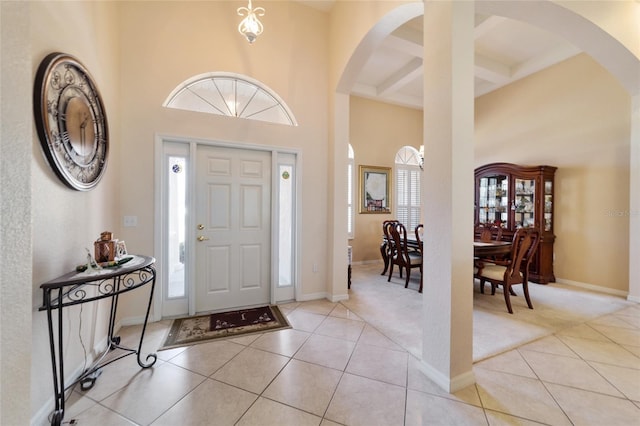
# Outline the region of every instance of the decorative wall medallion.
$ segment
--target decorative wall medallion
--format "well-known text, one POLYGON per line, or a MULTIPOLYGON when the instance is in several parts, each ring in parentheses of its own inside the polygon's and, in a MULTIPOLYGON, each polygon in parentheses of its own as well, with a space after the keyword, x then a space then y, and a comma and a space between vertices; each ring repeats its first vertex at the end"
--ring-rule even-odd
POLYGON ((50 165, 58 177, 68 186, 73 189, 83 191, 92 189, 102 177, 106 169, 109 143, 107 119, 101 97, 93 80, 86 68, 75 58, 66 54, 57 52, 49 54, 41 63, 36 74, 34 89, 34 114, 37 131, 45 155, 50 165))

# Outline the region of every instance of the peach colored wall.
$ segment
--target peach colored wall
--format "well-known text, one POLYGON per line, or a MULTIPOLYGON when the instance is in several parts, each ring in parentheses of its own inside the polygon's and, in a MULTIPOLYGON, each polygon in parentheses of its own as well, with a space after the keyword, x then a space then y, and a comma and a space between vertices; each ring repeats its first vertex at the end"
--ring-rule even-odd
MULTIPOLYGON (((556 217, 555 272, 557 279, 594 285, 621 291, 628 290, 628 215, 633 214, 628 208, 629 172, 629 97, 615 78, 588 56, 582 54, 549 69, 492 93, 476 99, 476 166, 501 161, 530 165, 545 164, 557 166, 556 183, 556 217)), ((405 143, 419 148, 422 124, 419 111, 383 104, 357 97, 351 97, 351 143, 355 151, 356 171, 359 164, 392 167, 394 154, 405 143)), ((354 262, 379 261, 380 224, 384 219, 393 218, 393 214, 356 214, 355 237, 352 241, 354 262)))
POLYGON ((559 167, 556 173, 555 256, 555 274, 557 279, 594 285, 626 292, 628 288, 628 276, 629 214, 639 214, 629 211, 629 172, 630 98, 615 78, 588 56, 582 54, 499 90, 476 99, 476 166, 497 161, 504 161, 531 165, 547 164, 559 167))
MULTIPOLYGON (((305 192, 311 200, 303 206, 308 238, 302 244, 304 279, 309 283, 308 292, 323 292, 325 272, 310 274, 310 262, 326 258, 327 197, 323 178, 328 169, 325 143, 329 138, 327 100, 356 46, 373 24, 395 7, 411 2, 341 2, 348 12, 329 21, 326 15, 291 2, 269 2, 265 35, 250 47, 236 35, 235 2, 180 2, 178 9, 170 2, 31 2, 27 18, 6 16, 13 4, 2 2, 3 61, 18 27, 29 27, 31 36, 24 51, 25 60, 31 61, 33 73, 44 54, 56 49, 77 55, 92 72, 105 99, 112 135, 111 163, 103 182, 93 191, 80 195, 61 186, 43 159, 36 140, 31 138, 32 116, 26 116, 18 123, 2 123, 26 137, 11 139, 28 143, 34 148, 31 168, 15 172, 31 181, 31 191, 25 195, 32 209, 23 213, 32 225, 11 255, 33 247, 33 281, 23 285, 32 287, 33 304, 24 308, 33 313, 33 327, 23 335, 33 341, 31 396, 14 387, 18 398, 29 399, 34 412, 42 408, 51 391, 48 349, 43 331, 42 313, 37 312, 39 283, 69 270, 77 263, 81 253, 100 231, 111 229, 135 251, 147 251, 153 247, 152 216, 152 141, 156 131, 247 141, 294 146, 303 150, 305 161, 305 192), (221 118, 190 117, 161 111, 160 103, 175 85, 198 72, 209 72, 213 63, 256 77, 284 96, 303 126, 283 134, 279 128, 230 124, 221 118), (141 226, 125 231, 119 225, 123 214, 138 214, 141 226), (192 18, 178 27, 174 25, 188 12, 192 18), (360 17, 358 31, 353 32, 352 20, 360 17), (154 7, 166 8, 156 19, 154 7), (278 46, 270 49, 259 41, 278 46), (130 18, 128 6, 137 12, 130 18)), ((626 179, 610 156, 625 157, 615 137, 629 131, 614 122, 614 110, 627 120, 628 110, 610 97, 620 99, 625 97, 607 73, 598 73, 604 83, 603 104, 612 109, 590 119, 574 117, 564 131, 610 127, 613 138, 605 134, 601 139, 613 144, 611 151, 596 145, 585 163, 605 163, 607 167, 578 170, 564 179, 559 171, 558 186, 571 189, 588 186, 590 196, 566 198, 562 202, 595 208, 595 212, 562 219, 572 223, 556 223, 558 229, 575 227, 582 235, 588 224, 598 237, 588 239, 590 250, 602 243, 594 256, 613 256, 610 265, 604 260, 584 269, 584 275, 567 278, 591 283, 591 277, 600 282, 604 276, 625 270, 625 245, 611 245, 626 238, 624 222, 617 213, 624 212, 626 179), (604 178, 615 192, 608 199, 605 191, 591 192, 604 178), (613 207, 603 212, 604 203, 613 207), (608 230, 611 237, 597 228, 608 230)), ((638 57, 640 53, 636 24, 619 36, 638 57)), ((599 10, 592 21, 607 22, 620 31, 619 12, 604 14, 599 10)), ((32 87, 14 79, 23 100, 32 97, 32 87)), ((67 353, 69 369, 81 367, 79 352, 67 353)), ((4 201, 15 199, 11 186, 0 189, 4 201)), ((3 329, 24 331, 24 323, 3 323, 3 329)), ((509 113, 496 99, 487 102, 505 116, 509 113)), ((582 149, 563 153, 565 159, 584 155, 582 149)), ((597 98, 578 72, 585 94, 597 98)), ((3 108, 12 108, 15 101, 6 96, 2 100, 3 108)), ((573 98, 566 104, 580 111, 581 102, 573 98)), ((77 320, 69 318, 69 330, 77 330, 77 320)), ((582 247, 566 247, 564 253, 579 251, 582 247)), ((631 7, 638 11, 638 2, 625 2, 631 7)), ((85 309, 83 318, 93 318, 93 314, 85 309)), ((95 323, 84 322, 85 332, 95 323)), ((571 9, 576 2, 565 2, 571 9)), ((589 106, 597 108, 598 99, 589 106)), ((558 277, 565 273, 557 268, 558 277)), ((3 331, 2 344, 7 343, 3 331)), ((103 310, 96 317, 105 317, 103 310)))
MULTIPOLYGON (((122 37, 121 68, 122 139, 127 151, 120 160, 122 174, 129 179, 120 192, 123 215, 138 216, 138 227, 124 229, 122 234, 130 250, 151 254, 154 249, 154 152, 156 135, 170 135, 182 139, 197 139, 293 148, 301 151, 302 197, 302 226, 304 230, 300 243, 301 261, 300 273, 302 289, 298 297, 313 295, 324 297, 326 289, 327 259, 326 235, 327 231, 328 108, 327 45, 328 18, 326 14, 294 2, 275 2, 264 5, 267 14, 261 19, 265 27, 264 33, 251 45, 237 32, 237 2, 124 2, 120 4, 120 33, 122 37), (291 109, 299 124, 295 127, 164 108, 161 104, 177 86, 190 77, 211 71, 223 71, 246 75, 266 85, 278 94, 291 109), (313 269, 314 264, 318 264, 317 273, 313 269)), ((124 316, 139 316, 139 300, 131 298, 122 310, 124 316)))
POLYGON ((564 0, 554 0, 554 2, 584 17, 590 21, 595 22, 605 31, 614 37, 618 40, 637 57, 640 57, 640 27, 637 22, 640 22, 640 4, 637 0, 615 1, 586 1, 564 0))
MULTIPOLYGON (((361 165, 389 167, 394 168, 395 153, 403 146, 408 145, 418 149, 422 143, 422 111, 373 101, 352 95, 350 105, 350 142, 354 150, 354 154, 356 177, 354 181, 356 189, 354 201, 358 203, 360 183, 357 169, 361 165)), ((391 214, 379 214, 359 213, 356 206, 355 215, 355 237, 351 242, 353 249, 353 262, 380 260, 379 246, 382 232, 381 225, 383 220, 396 218, 392 209, 391 214)), ((395 197, 393 185, 391 191, 392 204, 395 197)))

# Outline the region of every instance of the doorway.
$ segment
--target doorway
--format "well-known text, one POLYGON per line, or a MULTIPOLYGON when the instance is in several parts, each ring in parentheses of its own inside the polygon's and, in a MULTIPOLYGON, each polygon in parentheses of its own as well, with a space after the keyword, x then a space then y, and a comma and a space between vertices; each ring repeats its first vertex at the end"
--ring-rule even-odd
POLYGON ((298 165, 299 153, 292 151, 251 145, 169 139, 160 137, 157 141, 156 168, 156 252, 159 284, 156 288, 154 310, 156 319, 220 311, 294 300, 298 280, 299 198, 298 165))
POLYGON ((271 152, 222 147, 199 145, 197 149, 196 182, 196 236, 195 312, 215 311, 233 307, 261 305, 269 303, 270 249, 271 225, 270 207, 271 201, 271 152))

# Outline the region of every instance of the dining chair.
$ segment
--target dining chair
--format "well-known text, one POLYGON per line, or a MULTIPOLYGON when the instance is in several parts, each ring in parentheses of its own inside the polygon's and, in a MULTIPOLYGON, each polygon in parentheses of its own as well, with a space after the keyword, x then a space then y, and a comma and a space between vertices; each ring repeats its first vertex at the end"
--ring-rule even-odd
MULTIPOLYGON (((424 228, 423 224, 419 224, 415 227, 414 231, 416 240, 417 241, 418 249, 420 256, 423 256, 423 246, 424 232, 424 228)), ((421 272, 419 292, 422 293, 423 285, 423 278, 422 267, 420 270, 421 272)))
POLYGON ((529 308, 533 309, 528 290, 528 272, 530 263, 539 243, 539 235, 535 230, 524 228, 519 228, 514 234, 512 243, 511 252, 509 259, 492 261, 483 260, 483 266, 476 272, 476 276, 480 281, 480 288, 483 289, 485 282, 491 283, 493 295, 497 286, 503 286, 503 292, 506 305, 509 313, 513 314, 510 296, 515 294, 511 287, 518 284, 522 285, 526 301, 529 308))
MULTIPOLYGON (((405 288, 407 288, 410 279, 411 269, 415 268, 419 268, 422 275, 422 256, 420 252, 415 250, 409 250, 407 247, 407 234, 406 227, 401 223, 397 223, 394 225, 388 227, 391 234, 391 241, 392 253, 389 264, 389 274, 388 281, 390 281, 393 273, 394 265, 398 265, 401 279, 402 277, 402 268, 406 269, 405 288)), ((418 291, 422 293, 422 282, 418 291)))
POLYGON ((476 225, 474 231, 474 239, 479 241, 486 242, 491 241, 492 237, 491 232, 489 227, 484 225, 476 225))
MULTIPOLYGON (((497 241, 501 241, 502 239, 503 228, 498 224, 476 224, 474 230, 474 240, 484 242, 497 241)), ((483 267, 485 262, 494 262, 498 260, 504 260, 506 256, 492 256, 488 258, 474 258, 474 277, 479 278, 479 272, 483 267)), ((480 285, 480 289, 481 293, 484 293, 484 285, 480 285)))
POLYGON ((415 227, 414 231, 416 239, 416 240, 418 243, 418 244, 420 248, 423 240, 424 231, 424 227, 423 224, 419 224, 415 227))
POLYGON ((380 247, 381 256, 382 256, 384 264, 384 268, 381 275, 385 275, 388 269, 389 265, 389 260, 392 254, 391 245, 391 236, 389 228, 390 227, 400 222, 397 220, 384 220, 382 224, 383 234, 383 240, 380 247))
POLYGON ((476 224, 474 230, 474 239, 478 241, 487 242, 492 241, 501 241, 502 237, 503 228, 497 224, 476 224))

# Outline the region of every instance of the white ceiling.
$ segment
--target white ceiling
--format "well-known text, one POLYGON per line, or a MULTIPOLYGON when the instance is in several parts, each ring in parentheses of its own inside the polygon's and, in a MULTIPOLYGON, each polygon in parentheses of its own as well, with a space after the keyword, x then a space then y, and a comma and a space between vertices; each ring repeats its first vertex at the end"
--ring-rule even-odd
MULTIPOLYGON (((475 97, 483 95, 580 53, 579 49, 565 40, 553 35, 546 31, 522 22, 496 16, 476 15, 475 25, 475 97)), ((423 76, 422 57, 423 51, 422 16, 401 26, 382 42, 369 59, 361 71, 356 83, 352 89, 351 94, 386 102, 421 109, 422 105, 423 76)), ((303 3, 320 10, 330 11, 333 1, 313 0, 298 0, 303 3)))

